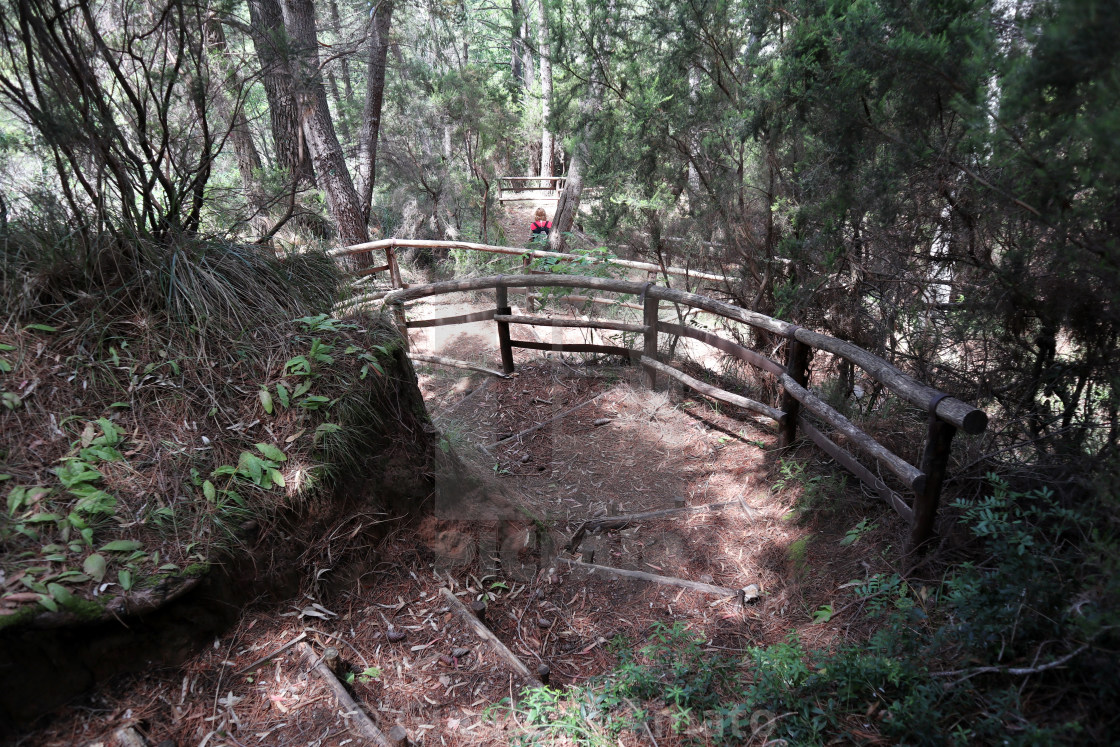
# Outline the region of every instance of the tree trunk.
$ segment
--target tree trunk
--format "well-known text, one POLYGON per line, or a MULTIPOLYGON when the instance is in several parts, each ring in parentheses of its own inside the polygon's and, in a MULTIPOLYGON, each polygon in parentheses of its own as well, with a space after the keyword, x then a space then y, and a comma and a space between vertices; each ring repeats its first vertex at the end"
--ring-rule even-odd
MULTIPOLYGON (((327 88, 334 103, 335 108, 334 121, 336 121, 343 140, 350 142, 350 133, 343 112, 344 102, 341 95, 335 70, 339 60, 333 60, 323 66, 326 77, 327 88)), ((321 33, 330 27, 332 37, 337 44, 339 37, 339 23, 337 13, 337 3, 331 3, 333 13, 329 25, 317 22, 317 27, 321 33)), ((345 54, 341 57, 345 60, 345 54)))
POLYGON ((394 7, 392 0, 381 0, 374 8, 370 21, 370 39, 366 97, 359 141, 358 179, 360 202, 367 223, 371 209, 373 190, 376 178, 376 157, 385 86, 387 52, 389 48, 389 34, 394 7))
POLYGON ((521 94, 528 90, 531 77, 531 62, 527 67, 524 59, 530 56, 527 40, 527 26, 524 8, 520 0, 511 0, 511 71, 515 86, 514 95, 516 99, 520 99, 521 94))
POLYGON ((528 92, 535 77, 534 60, 529 41, 530 36, 528 12, 523 3, 519 8, 519 26, 517 31, 522 62, 521 66, 522 72, 521 80, 524 91, 528 92))
POLYGON ((548 23, 544 0, 537 0, 539 19, 540 72, 542 104, 542 115, 543 123, 542 128, 540 174, 541 178, 553 176, 553 161, 554 139, 550 126, 552 91, 553 87, 551 67, 551 52, 549 40, 548 23))
POLYGON ((320 187, 324 192, 329 210, 336 223, 341 242, 346 245, 366 242, 368 238, 365 214, 347 168, 331 117, 322 80, 313 6, 311 0, 283 0, 284 21, 294 52, 291 71, 304 137, 314 164, 320 187))
POLYGON ((277 0, 249 0, 251 37, 262 69, 261 79, 269 105, 269 112, 277 163, 294 177, 299 185, 311 185, 315 182, 312 164, 303 147, 293 87, 287 39, 282 12, 277 0))
MULTIPOLYGON (((697 127, 689 137, 689 144, 690 152, 687 181, 688 187, 689 211, 690 216, 694 213, 696 202, 700 195, 700 177, 694 161, 700 154, 700 140, 697 127)), ((689 92, 689 108, 690 118, 698 124, 696 116, 700 85, 700 77, 699 72, 695 66, 690 66, 688 74, 689 92)))
POLYGON ((520 22, 520 4, 519 0, 511 0, 511 75, 515 83, 521 82, 522 68, 519 32, 520 22))
POLYGON ((553 219, 553 227, 549 235, 549 247, 551 251, 562 252, 566 251, 566 240, 563 233, 570 231, 578 214, 583 185, 582 172, 583 166, 588 157, 587 134, 574 147, 569 165, 566 183, 556 207, 553 219))
POLYGON ((269 229, 266 212, 266 198, 260 181, 261 161, 240 99, 231 103, 227 91, 242 91, 242 83, 230 67, 227 57, 227 45, 223 27, 216 18, 209 18, 206 23, 207 42, 221 75, 221 83, 213 92, 213 103, 218 115, 228 129, 228 140, 233 146, 246 201, 250 212, 250 225, 254 233, 260 235, 269 229))
MULTIPOLYGON (((349 64, 349 55, 342 55, 339 61, 343 80, 343 93, 346 101, 352 100, 353 92, 349 64)), ((336 38, 340 38, 342 27, 338 7, 337 0, 330 0, 329 7, 332 24, 335 30, 336 38)))

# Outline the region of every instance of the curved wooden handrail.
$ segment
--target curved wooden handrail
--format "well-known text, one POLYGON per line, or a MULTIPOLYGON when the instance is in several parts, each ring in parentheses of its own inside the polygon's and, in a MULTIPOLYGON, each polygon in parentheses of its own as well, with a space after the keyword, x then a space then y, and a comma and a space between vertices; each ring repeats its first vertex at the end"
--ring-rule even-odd
POLYGON ((497 324, 505 374, 513 372, 513 347, 622 355, 642 363, 652 384, 660 372, 705 395, 774 419, 791 442, 798 422, 814 442, 875 490, 911 523, 911 545, 920 547, 930 538, 953 433, 959 428, 968 433, 982 433, 988 422, 986 413, 910 377, 884 359, 850 343, 702 295, 642 282, 584 276, 550 274, 542 275, 499 275, 446 281, 389 292, 384 297, 385 306, 392 307, 401 328, 463 323, 490 318, 497 324), (820 349, 852 362, 895 394, 930 414, 929 436, 920 469, 884 447, 807 388, 807 348, 820 349), (708 385, 657 360, 657 333, 688 336, 737 357, 775 376, 785 394, 781 410, 708 385), (513 314, 508 304, 508 288, 579 288, 638 296, 644 308, 643 324, 576 320, 554 320, 513 314), (659 321, 656 310, 660 301, 696 308, 790 339, 789 358, 785 366, 729 340, 691 326, 659 321), (528 343, 509 339, 510 323, 613 329, 644 334, 643 351, 613 345, 528 343), (494 311, 409 323, 404 322, 404 303, 435 295, 495 288, 497 307, 494 311), (915 495, 914 508, 909 507, 875 475, 797 413, 801 406, 840 432, 852 444, 896 475, 915 495))
POLYGON ((662 267, 657 264, 639 261, 611 258, 600 260, 580 255, 528 249, 520 247, 500 246, 457 241, 421 240, 400 239, 390 238, 331 250, 327 252, 328 256, 337 257, 347 257, 374 251, 401 248, 442 249, 461 249, 480 252, 537 258, 562 259, 589 261, 593 264, 606 264, 649 272, 658 273, 665 272, 670 275, 683 276, 717 282, 724 282, 731 280, 725 276, 672 266, 662 267))
POLYGON ((847 342, 715 299, 654 284, 612 279, 570 275, 498 275, 447 281, 394 291, 383 297, 386 304, 402 303, 433 295, 464 291, 482 290, 501 286, 509 288, 536 287, 574 287, 641 296, 647 290, 651 297, 696 308, 792 339, 843 358, 855 364, 890 390, 915 406, 927 411, 933 403, 937 417, 971 434, 978 434, 986 429, 988 418, 983 411, 915 380, 884 359, 847 342))

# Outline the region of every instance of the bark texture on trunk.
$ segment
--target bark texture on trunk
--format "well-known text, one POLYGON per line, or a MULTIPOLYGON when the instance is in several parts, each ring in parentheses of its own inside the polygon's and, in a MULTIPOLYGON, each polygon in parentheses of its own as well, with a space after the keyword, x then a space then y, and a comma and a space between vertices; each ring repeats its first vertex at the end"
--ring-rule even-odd
POLYGON ((548 22, 544 0, 537 0, 539 20, 540 73, 543 123, 542 127, 540 177, 553 177, 553 164, 554 136, 550 129, 551 103, 553 85, 551 67, 551 52, 549 38, 548 22))
POLYGON ((261 66, 261 81, 266 93, 277 163, 295 177, 299 185, 311 185, 315 182, 312 164, 304 148, 297 112, 291 72, 288 37, 284 25, 282 10, 276 0, 249 0, 251 38, 261 66))
MULTIPOLYGON (((349 55, 343 55, 339 60, 343 83, 343 92, 346 100, 352 99, 353 93, 349 62, 349 55)), ((342 27, 338 7, 337 0, 330 0, 329 7, 332 22, 336 36, 341 36, 341 31, 342 27)))
POLYGON ((231 68, 228 58, 227 44, 222 24, 215 18, 209 18, 206 24, 207 43, 212 53, 212 57, 220 74, 221 84, 213 91, 212 104, 228 130, 228 140, 233 147, 246 200, 250 213, 250 225, 254 233, 259 235, 268 230, 268 219, 265 212, 267 200, 260 181, 262 165, 239 95, 243 85, 231 68), (229 92, 233 92, 238 98, 231 100, 229 92))
POLYGON ((549 250, 559 252, 567 251, 565 233, 571 231, 579 209, 583 185, 582 170, 588 158, 588 137, 587 133, 574 147, 569 165, 566 183, 558 201, 553 218, 553 228, 549 236, 549 250))
POLYGON ((532 78, 532 70, 531 57, 527 40, 528 31, 525 10, 521 0, 511 0, 511 69, 512 77, 516 85, 515 90, 515 96, 519 97, 530 88, 530 82, 532 78), (527 64, 526 57, 530 60, 527 64))
POLYGON ((346 164, 335 130, 327 102, 325 87, 322 80, 313 6, 311 0, 283 0, 284 23, 293 48, 291 73, 304 137, 314 164, 319 186, 324 192, 329 210, 336 223, 342 244, 354 244, 368 241, 368 233, 365 216, 346 164))
POLYGON ((376 179, 376 162, 377 146, 383 106, 390 28, 394 8, 392 0, 380 0, 370 19, 370 39, 366 97, 359 139, 358 190, 363 213, 368 221, 372 203, 372 194, 376 179))

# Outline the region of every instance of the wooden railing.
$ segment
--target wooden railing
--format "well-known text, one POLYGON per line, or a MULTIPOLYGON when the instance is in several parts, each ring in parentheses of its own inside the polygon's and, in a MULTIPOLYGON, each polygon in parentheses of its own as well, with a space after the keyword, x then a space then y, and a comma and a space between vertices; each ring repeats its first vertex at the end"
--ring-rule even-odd
POLYGON ((568 275, 499 275, 442 282, 393 291, 383 298, 407 341, 407 329, 491 320, 496 324, 503 371, 507 374, 514 372, 513 348, 521 348, 620 355, 644 366, 647 383, 653 388, 662 374, 708 397, 753 412, 776 422, 781 446, 792 445, 799 427, 810 439, 873 490, 910 523, 910 547, 921 548, 931 539, 954 434, 959 429, 971 435, 985 431, 989 417, 981 410, 918 381, 880 357, 844 341, 705 296, 641 282, 568 275), (927 439, 920 466, 913 466, 878 442, 808 389, 811 350, 823 350, 853 363, 898 396, 928 414, 927 439), (658 333, 683 336, 703 342, 776 377, 783 393, 776 407, 701 382, 658 358, 658 333), (510 290, 561 287, 638 296, 643 314, 642 324, 603 320, 555 319, 514 314, 508 300, 510 290), (785 363, 779 363, 731 340, 692 326, 660 321, 658 313, 661 302, 685 306, 758 328, 787 339, 785 363), (601 344, 539 343, 510 339, 510 324, 520 324, 618 330, 642 335, 643 349, 601 344), (495 308, 472 314, 416 321, 406 320, 404 303, 441 294, 488 289, 495 290, 495 308), (856 457, 814 426, 802 411, 810 413, 842 434, 850 445, 893 474, 914 495, 911 506, 856 457))
POLYGON ((566 184, 566 177, 530 177, 498 176, 498 193, 500 202, 527 200, 558 199, 559 192, 563 190, 566 184), (528 196, 507 196, 507 192, 512 193, 542 193, 528 196))
MULTIPOLYGON (((527 272, 529 261, 536 258, 544 258, 607 264, 614 266, 641 271, 654 275, 663 273, 698 280, 723 283, 730 281, 726 276, 674 266, 663 266, 652 263, 614 258, 589 260, 586 256, 506 246, 499 246, 458 241, 412 240, 391 238, 330 250, 327 255, 337 258, 347 258, 378 251, 386 251, 387 264, 381 266, 354 270, 351 274, 357 278, 388 270, 394 290, 402 286, 396 255, 397 248, 442 249, 456 249, 475 252, 520 256, 524 258, 527 272)), ((355 304, 378 299, 384 296, 384 291, 356 296, 347 304, 355 304)))

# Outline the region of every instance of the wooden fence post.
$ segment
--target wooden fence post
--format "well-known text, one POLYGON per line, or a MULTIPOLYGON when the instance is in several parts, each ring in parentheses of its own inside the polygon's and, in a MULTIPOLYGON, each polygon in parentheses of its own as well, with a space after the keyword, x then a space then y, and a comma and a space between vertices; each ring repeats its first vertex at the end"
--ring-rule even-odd
POLYGON ((405 314, 403 303, 397 302, 391 305, 391 312, 393 320, 402 338, 404 348, 406 353, 410 351, 410 347, 409 334, 405 314))
MULTIPOLYGON (((788 375, 796 382, 803 387, 807 386, 808 378, 810 347, 797 340, 793 335, 799 327, 794 327, 790 335, 787 351, 786 367, 788 375)), ((787 391, 783 391, 780 408, 784 414, 784 421, 780 426, 779 446, 786 447, 792 445, 796 436, 796 425, 801 403, 787 391)))
MULTIPOLYGON (((526 288, 526 307, 529 313, 533 313, 535 309, 534 299, 532 297, 532 288, 526 288)), ((531 259, 528 253, 523 256, 523 274, 532 274, 531 265, 531 259)))
POLYGON ((389 270, 392 288, 396 289, 403 288, 399 267, 393 246, 386 246, 387 262, 389 266, 389 270))
POLYGON ((932 399, 929 408, 929 419, 927 441, 923 454, 920 468, 926 477, 924 489, 915 493, 909 550, 921 552, 934 536, 934 525, 939 504, 942 485, 946 474, 952 439, 957 430, 955 426, 940 419, 936 414, 937 404, 949 395, 939 394, 932 399))
MULTIPOLYGON (((643 304, 643 323, 646 328, 644 335, 644 356, 654 360, 658 359, 658 318, 659 300, 651 296, 648 291, 652 283, 647 283, 643 292, 644 299, 643 304)), ((647 386, 651 389, 656 388, 657 378, 656 370, 649 366, 645 366, 647 386)))
MULTIPOLYGON (((514 365, 509 326, 508 322, 498 321, 497 326, 498 336, 503 372, 508 375, 514 372, 514 365)), ((512 315, 512 310, 508 303, 508 289, 503 283, 495 287, 496 303, 496 313, 500 315, 512 315)))

